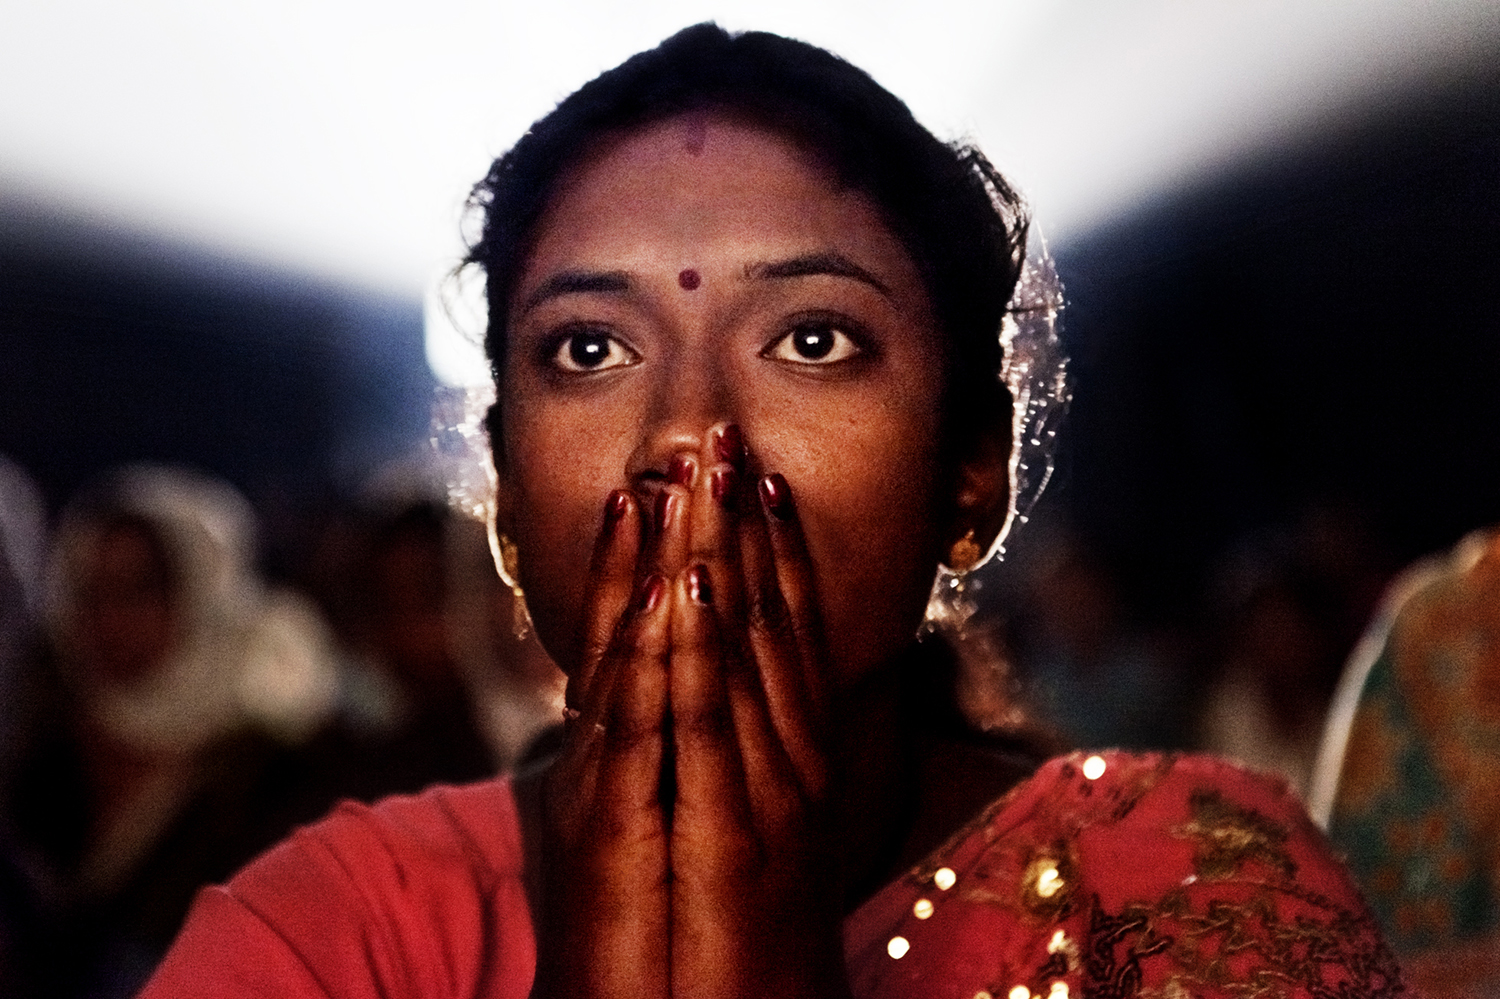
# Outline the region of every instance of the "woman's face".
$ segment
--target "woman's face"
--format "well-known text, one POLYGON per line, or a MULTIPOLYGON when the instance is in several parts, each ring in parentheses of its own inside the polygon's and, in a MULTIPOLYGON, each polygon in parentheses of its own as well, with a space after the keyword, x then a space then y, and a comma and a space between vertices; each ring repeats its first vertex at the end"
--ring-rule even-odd
POLYGON ((519 548, 522 585, 543 643, 567 670, 580 660, 579 631, 591 549, 611 489, 632 488, 648 510, 675 454, 696 451, 707 429, 718 422, 740 425, 755 472, 781 472, 789 482, 805 529, 839 686, 849 684, 912 640, 938 559, 951 541, 956 476, 940 462, 940 401, 945 373, 941 343, 917 269, 864 195, 841 189, 805 154, 773 134, 713 116, 684 116, 628 136, 607 146, 566 178, 543 220, 512 300, 506 360, 501 386, 500 523, 519 548))
POLYGON ((158 542, 145 527, 125 524, 108 527, 93 544, 85 549, 79 574, 72 642, 91 685, 128 685, 144 678, 165 661, 176 639, 177 613, 170 568, 158 542))

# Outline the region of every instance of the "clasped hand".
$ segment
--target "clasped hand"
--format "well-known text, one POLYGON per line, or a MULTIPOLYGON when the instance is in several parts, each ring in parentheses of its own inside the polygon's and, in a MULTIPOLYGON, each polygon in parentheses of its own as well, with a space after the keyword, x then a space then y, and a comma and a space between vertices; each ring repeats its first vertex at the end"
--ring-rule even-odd
POLYGON ((620 490, 610 495, 593 556, 584 622, 586 655, 568 684, 569 732, 544 785, 543 903, 538 922, 538 968, 534 996, 847 996, 840 935, 841 890, 827 830, 828 769, 823 736, 825 662, 812 571, 795 505, 785 480, 774 473, 752 482, 737 427, 711 429, 697 453, 678 455, 648 512, 636 494, 620 490))

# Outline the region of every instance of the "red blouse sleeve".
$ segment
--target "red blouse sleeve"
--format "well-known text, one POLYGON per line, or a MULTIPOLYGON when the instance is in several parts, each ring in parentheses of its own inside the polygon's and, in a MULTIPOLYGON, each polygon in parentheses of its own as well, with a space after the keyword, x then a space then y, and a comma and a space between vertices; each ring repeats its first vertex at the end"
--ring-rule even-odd
POLYGON ((461 788, 435 788, 419 796, 390 799, 373 808, 345 803, 321 823, 302 830, 246 868, 225 886, 201 891, 175 944, 141 999, 284 997, 291 999, 348 999, 382 996, 520 998, 528 994, 534 965, 534 941, 522 883, 519 830, 508 785, 492 782, 461 788))
POLYGON ((949 996, 1006 999, 1102 997, 1358 997, 1407 995, 1391 953, 1348 875, 1284 784, 1210 758, 1108 753, 1060 757, 997 803, 921 867, 887 888, 852 916, 845 931, 854 994, 863 997, 949 996))

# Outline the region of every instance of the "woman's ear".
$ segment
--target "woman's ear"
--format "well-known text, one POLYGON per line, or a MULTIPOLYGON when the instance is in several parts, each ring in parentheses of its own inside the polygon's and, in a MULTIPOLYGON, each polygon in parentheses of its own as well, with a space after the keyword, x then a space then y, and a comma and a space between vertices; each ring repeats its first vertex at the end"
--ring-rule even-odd
POLYGON ((1009 426, 995 432, 978 434, 960 463, 955 484, 956 489, 953 525, 944 562, 953 571, 966 571, 975 567, 988 553, 1006 520, 1010 498, 1010 444, 1009 426))

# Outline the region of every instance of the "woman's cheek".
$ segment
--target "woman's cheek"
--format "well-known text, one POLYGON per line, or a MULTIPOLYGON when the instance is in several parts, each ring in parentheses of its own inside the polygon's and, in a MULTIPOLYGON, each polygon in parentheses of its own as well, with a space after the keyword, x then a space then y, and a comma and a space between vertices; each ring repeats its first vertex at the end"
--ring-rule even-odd
POLYGON ((518 545, 522 586, 535 627, 549 653, 566 669, 576 663, 591 552, 611 485, 601 485, 597 460, 585 450, 577 447, 577 436, 554 424, 518 438, 522 445, 511 452, 511 473, 514 477, 516 516, 513 541, 518 545))
POLYGON ((934 469, 930 449, 906 446, 903 434, 891 427, 888 432, 872 428, 871 434, 850 435, 837 453, 830 452, 802 478, 802 489, 792 480, 818 581, 821 607, 830 648, 842 680, 849 683, 908 644, 920 623, 938 557, 934 469))

